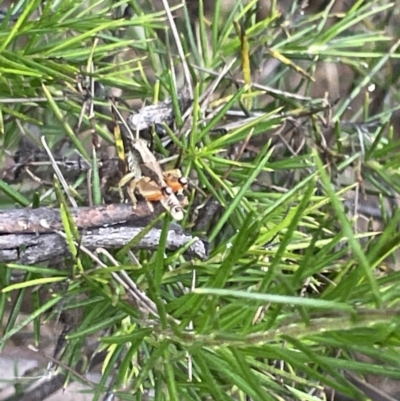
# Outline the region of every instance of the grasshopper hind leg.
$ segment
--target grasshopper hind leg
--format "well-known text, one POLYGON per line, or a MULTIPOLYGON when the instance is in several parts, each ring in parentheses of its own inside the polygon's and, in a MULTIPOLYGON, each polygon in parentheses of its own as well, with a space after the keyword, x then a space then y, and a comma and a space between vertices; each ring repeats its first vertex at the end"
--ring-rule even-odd
POLYGON ((132 180, 127 189, 128 194, 130 199, 131 199, 133 206, 134 209, 136 209, 137 205, 137 199, 135 195, 136 185, 137 187, 137 182, 136 180, 132 180))
POLYGON ((137 180, 133 177, 135 177, 135 173, 130 173, 123 176, 118 185, 118 188, 121 200, 122 203, 126 201, 126 199, 124 195, 123 188, 124 187, 128 184, 127 188, 127 192, 129 197, 133 204, 133 207, 136 208, 137 202, 136 195, 135 197, 135 192, 137 185, 137 180))

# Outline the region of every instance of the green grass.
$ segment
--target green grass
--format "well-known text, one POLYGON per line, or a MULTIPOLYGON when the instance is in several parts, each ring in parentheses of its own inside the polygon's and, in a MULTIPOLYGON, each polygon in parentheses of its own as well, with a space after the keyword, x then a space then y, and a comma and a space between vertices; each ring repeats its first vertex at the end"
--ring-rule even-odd
MULTIPOLYGON (((0 267, 0 295, 1 349, 17 333, 33 321, 36 341, 41 338, 41 323, 56 318, 61 311, 81 316, 67 334, 66 349, 59 356, 71 380, 80 380, 73 372, 85 351, 85 340, 96 338, 100 349, 107 351, 102 368, 102 381, 94 385, 93 400, 101 400, 106 391, 114 391, 121 400, 139 400, 150 392, 153 400, 323 400, 328 387, 361 401, 367 397, 343 375, 344 370, 363 378, 369 375, 400 379, 398 254, 400 213, 390 207, 400 194, 399 156, 400 142, 390 119, 398 107, 398 40, 389 34, 396 7, 385 1, 358 1, 348 10, 333 15, 330 7, 313 14, 303 14, 295 7, 281 14, 273 2, 268 19, 257 21, 254 0, 245 5, 237 1, 230 11, 203 16, 203 2, 199 3, 200 20, 176 19, 178 37, 172 34, 166 14, 135 1, 66 1, 19 1, 14 12, 21 12, 16 22, 7 21, 14 10, 0 24, 0 166, 27 138, 42 149, 41 135, 54 153, 67 142, 66 158, 78 151, 92 166, 92 171, 73 178, 68 195, 58 177, 55 184, 33 190, 17 181, 0 180, 1 207, 27 207, 30 203, 60 207, 66 240, 73 257, 58 264, 42 266, 4 265, 0 267), (87 254, 78 248, 80 236, 70 217, 71 198, 80 206, 88 206, 87 179, 92 178, 92 204, 101 204, 99 157, 91 140, 101 140, 104 146, 113 144, 113 135, 107 129, 110 106, 104 94, 112 87, 121 90, 123 100, 146 99, 146 103, 172 96, 177 111, 176 90, 189 72, 194 99, 190 125, 177 116, 178 127, 168 132, 174 146, 164 148, 161 140, 155 140, 158 152, 166 156, 180 155, 182 169, 192 180, 183 228, 210 241, 210 256, 203 261, 185 256, 182 250, 165 251, 169 217, 162 220, 163 234, 156 252, 120 250, 87 254), (353 211, 365 195, 375 196, 376 210, 384 217, 378 227, 370 219, 367 230, 359 229, 353 211), (349 85, 339 71, 339 81, 325 77, 340 88, 341 99, 330 98, 331 107, 323 97, 326 83, 319 74, 329 64, 353 74, 349 85), (219 207, 199 233, 194 229, 200 204, 212 199, 219 207), (32 289, 35 311, 18 320, 23 301, 32 289), (379 108, 372 106, 376 92, 370 86, 388 93, 379 108), (244 117, 232 129, 232 109, 257 118, 244 117), (78 86, 90 88, 94 81, 105 89, 90 96, 78 86), (142 291, 142 302, 132 301, 133 283, 142 291), (122 18, 120 7, 129 6, 136 12, 130 18, 122 18), (15 283, 10 276, 15 269, 25 274, 23 281, 15 283), (271 75, 262 76, 264 65, 274 66, 271 75), (51 288, 51 297, 43 300, 38 294, 51 288), (201 95, 212 92, 206 104, 201 95), (372 358, 368 364, 359 355, 372 358)), ((190 11, 184 6, 181 15, 188 16, 190 11)))

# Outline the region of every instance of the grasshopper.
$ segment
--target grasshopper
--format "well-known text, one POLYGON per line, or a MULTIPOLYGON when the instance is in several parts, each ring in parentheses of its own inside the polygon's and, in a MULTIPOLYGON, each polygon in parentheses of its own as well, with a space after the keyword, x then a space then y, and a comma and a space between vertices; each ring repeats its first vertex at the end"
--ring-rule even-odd
POLYGON ((186 177, 182 177, 179 170, 174 170, 163 172, 158 162, 155 157, 150 151, 145 140, 141 138, 131 139, 131 150, 127 153, 126 157, 129 173, 122 178, 119 183, 120 193, 122 188, 129 183, 127 190, 129 196, 135 208, 137 202, 134 191, 138 191, 147 201, 150 209, 154 210, 150 202, 159 201, 175 220, 183 220, 183 209, 174 192, 182 192, 183 188, 187 185, 186 177))

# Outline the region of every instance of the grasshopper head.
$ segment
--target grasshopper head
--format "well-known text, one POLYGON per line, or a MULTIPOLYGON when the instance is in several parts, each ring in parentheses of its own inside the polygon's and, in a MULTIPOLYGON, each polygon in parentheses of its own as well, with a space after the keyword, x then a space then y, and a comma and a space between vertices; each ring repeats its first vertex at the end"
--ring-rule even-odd
POLYGON ((183 209, 171 188, 166 186, 162 188, 162 191, 164 196, 161 202, 164 207, 171 215, 175 220, 182 220, 184 216, 183 211, 183 209))

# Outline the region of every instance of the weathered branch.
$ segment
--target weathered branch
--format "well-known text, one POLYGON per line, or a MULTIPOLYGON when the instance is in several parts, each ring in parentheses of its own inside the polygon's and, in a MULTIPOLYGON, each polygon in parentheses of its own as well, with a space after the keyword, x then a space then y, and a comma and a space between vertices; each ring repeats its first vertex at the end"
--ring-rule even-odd
MULTIPOLYGON (((45 208, 34 209, 20 209, 0 211, 0 262, 16 262, 26 264, 32 264, 60 257, 69 255, 69 250, 65 240, 55 232, 63 229, 59 209, 45 208)), ((141 232, 141 231, 154 217, 145 203, 139 203, 135 210, 131 205, 118 204, 96 207, 86 207, 70 209, 76 225, 81 231, 81 244, 92 251, 98 248, 112 249, 121 248, 141 232)), ((167 236, 167 250, 173 250, 178 249, 193 240, 192 236, 184 233, 179 225, 172 223, 167 236)), ((157 249, 160 240, 161 228, 153 228, 140 241, 135 248, 153 250, 157 249)), ((207 255, 207 242, 195 238, 193 244, 188 248, 187 253, 204 259, 207 255)))
MULTIPOLYGON (((131 204, 115 204, 93 207, 82 207, 69 209, 77 228, 82 229, 94 227, 108 226, 114 224, 121 224, 129 222, 133 224, 137 227, 144 227, 154 216, 150 211, 146 203, 140 202, 134 210, 131 204)), ((63 228, 60 215, 60 210, 55 208, 42 207, 35 209, 22 209, 0 210, 0 234, 50 233, 63 228)))

